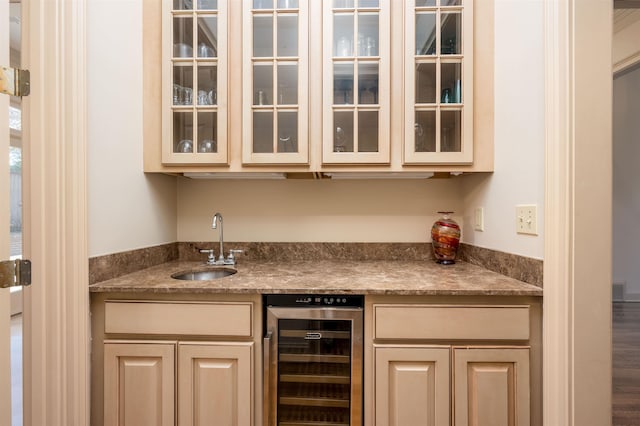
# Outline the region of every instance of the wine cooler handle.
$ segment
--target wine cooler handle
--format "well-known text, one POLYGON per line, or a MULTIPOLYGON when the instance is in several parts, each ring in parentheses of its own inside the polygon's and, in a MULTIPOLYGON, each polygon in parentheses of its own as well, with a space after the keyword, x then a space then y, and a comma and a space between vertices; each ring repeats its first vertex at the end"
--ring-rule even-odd
POLYGON ((268 331, 263 339, 263 426, 271 426, 271 406, 270 393, 271 377, 270 371, 271 367, 270 363, 271 353, 271 342, 273 334, 273 331, 268 331))

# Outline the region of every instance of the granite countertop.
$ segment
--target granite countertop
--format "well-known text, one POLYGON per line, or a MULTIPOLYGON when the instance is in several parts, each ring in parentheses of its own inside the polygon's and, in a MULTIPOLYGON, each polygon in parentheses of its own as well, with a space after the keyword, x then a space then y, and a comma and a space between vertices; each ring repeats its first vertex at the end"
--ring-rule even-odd
POLYGON ((171 274, 182 271, 199 270, 217 267, 208 267, 201 262, 181 261, 169 262, 115 278, 90 285, 90 292, 199 293, 257 294, 278 293, 312 293, 402 295, 461 295, 532 296, 542 296, 542 288, 522 282, 465 262, 458 262, 453 265, 439 265, 432 261, 307 261, 265 262, 241 260, 236 267, 239 273, 226 277, 208 281, 185 281, 171 278, 171 274))

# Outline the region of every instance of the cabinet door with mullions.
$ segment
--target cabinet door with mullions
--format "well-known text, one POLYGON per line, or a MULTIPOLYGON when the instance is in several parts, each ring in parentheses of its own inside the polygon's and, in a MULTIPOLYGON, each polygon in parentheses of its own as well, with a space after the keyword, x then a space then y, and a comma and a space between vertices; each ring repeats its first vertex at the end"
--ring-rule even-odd
POLYGON ((162 130, 162 163, 167 164, 227 164, 227 10, 227 0, 163 0, 162 47, 163 66, 162 71, 162 130))
POLYGON ((405 0, 405 107, 404 164, 467 164, 473 162, 473 80, 472 75, 473 53, 472 0, 405 0))
POLYGON ((323 94, 323 164, 384 164, 390 161, 389 111, 390 83, 389 59, 390 47, 390 0, 329 0, 323 2, 323 73, 324 77, 323 94))
POLYGON ((243 0, 243 127, 242 154, 243 164, 307 164, 309 160, 308 133, 308 0, 243 0))

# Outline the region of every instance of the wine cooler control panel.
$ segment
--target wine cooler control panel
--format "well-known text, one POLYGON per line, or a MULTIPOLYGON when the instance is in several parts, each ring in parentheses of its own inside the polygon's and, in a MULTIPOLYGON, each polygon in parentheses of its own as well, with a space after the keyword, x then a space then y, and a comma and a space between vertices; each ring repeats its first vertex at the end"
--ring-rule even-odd
POLYGON ((265 306, 292 307, 351 307, 349 308, 358 307, 362 308, 364 305, 364 297, 360 295, 322 294, 311 295, 307 294, 279 294, 275 295, 264 295, 265 306))

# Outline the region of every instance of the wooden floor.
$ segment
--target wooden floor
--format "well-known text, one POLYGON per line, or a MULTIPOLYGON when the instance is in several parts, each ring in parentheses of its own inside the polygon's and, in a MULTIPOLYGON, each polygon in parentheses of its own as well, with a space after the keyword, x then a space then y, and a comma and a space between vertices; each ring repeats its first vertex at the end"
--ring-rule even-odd
POLYGON ((613 426, 623 426, 640 425, 640 303, 613 303, 613 310, 613 418, 613 426))

